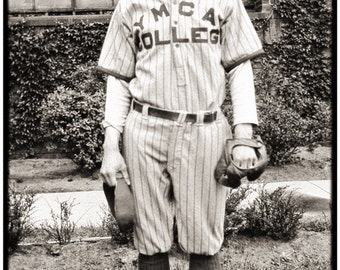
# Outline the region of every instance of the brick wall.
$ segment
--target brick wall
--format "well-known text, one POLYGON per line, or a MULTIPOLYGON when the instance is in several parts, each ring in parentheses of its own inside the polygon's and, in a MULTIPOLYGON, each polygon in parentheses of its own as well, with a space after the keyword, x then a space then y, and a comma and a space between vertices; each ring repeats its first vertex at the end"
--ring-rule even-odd
MULTIPOLYGON (((27 25, 38 26, 47 26, 54 25, 57 21, 67 23, 75 23, 81 21, 89 23, 94 22, 109 22, 111 16, 110 14, 113 10, 118 0, 100 0, 96 1, 86 0, 9 0, 8 3, 9 16, 8 18, 9 24, 25 21, 27 25)), ((250 16, 254 18, 267 18, 271 11, 271 3, 269 2, 275 0, 243 0, 243 2, 248 11, 250 16)))

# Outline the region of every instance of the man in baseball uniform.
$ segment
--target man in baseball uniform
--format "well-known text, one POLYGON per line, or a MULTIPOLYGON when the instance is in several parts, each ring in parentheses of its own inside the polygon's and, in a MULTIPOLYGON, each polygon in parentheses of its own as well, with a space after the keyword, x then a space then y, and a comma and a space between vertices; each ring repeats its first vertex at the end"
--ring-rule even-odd
MULTIPOLYGON (((225 204, 228 188, 218 183, 214 176, 214 170, 221 155, 227 138, 252 138, 252 125, 258 125, 252 69, 250 60, 263 52, 261 44, 241 0, 185 0, 123 0, 118 3, 111 20, 99 60, 99 69, 108 74, 104 127, 105 131, 104 154, 100 173, 105 182, 112 186, 116 184, 115 174, 120 171, 133 189, 136 213, 134 242, 139 254, 139 269, 169 269, 168 252, 173 242, 173 225, 176 218, 179 245, 190 254, 190 269, 220 269, 218 254, 222 244, 225 204), (219 108, 225 99, 226 81, 231 92, 233 112, 233 131, 219 108), (121 133, 123 134, 123 155, 119 151, 118 144, 121 133)), ((251 167, 256 161, 256 155, 253 149, 245 146, 237 146, 233 152, 233 160, 242 167, 251 167)))

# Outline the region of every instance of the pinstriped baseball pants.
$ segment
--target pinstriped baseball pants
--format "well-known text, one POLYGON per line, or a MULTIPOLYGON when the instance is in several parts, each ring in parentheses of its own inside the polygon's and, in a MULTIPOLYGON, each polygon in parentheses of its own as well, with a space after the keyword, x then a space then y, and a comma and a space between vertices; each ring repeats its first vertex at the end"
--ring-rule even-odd
POLYGON ((176 217, 179 244, 186 252, 207 255, 215 255, 219 250, 223 241, 223 228, 226 196, 230 189, 219 184, 214 178, 214 170, 223 150, 223 146, 226 139, 231 136, 230 127, 222 113, 218 113, 217 120, 211 123, 191 123, 180 121, 173 121, 154 117, 132 110, 128 115, 123 135, 124 155, 127 165, 134 196, 136 213, 134 245, 140 253, 147 255, 169 251, 173 242, 173 229, 174 217, 176 217))

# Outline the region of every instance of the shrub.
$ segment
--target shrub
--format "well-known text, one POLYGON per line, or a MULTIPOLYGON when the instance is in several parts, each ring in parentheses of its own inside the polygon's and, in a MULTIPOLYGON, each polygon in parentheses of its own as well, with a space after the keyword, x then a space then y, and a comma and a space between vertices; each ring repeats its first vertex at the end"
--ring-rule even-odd
POLYGON ((226 200, 226 211, 224 225, 224 231, 225 235, 235 235, 241 231, 245 230, 247 228, 248 224, 246 213, 245 209, 240 207, 242 203, 247 201, 247 198, 254 190, 248 187, 241 186, 237 189, 233 189, 229 195, 226 200))
POLYGON ((9 28, 8 48, 9 52, 9 98, 10 110, 9 127, 10 149, 11 153, 20 151, 27 156, 34 155, 34 147, 44 142, 44 131, 40 127, 41 116, 46 112, 41 109, 41 104, 46 98, 49 93, 53 93, 59 86, 63 86, 67 87, 72 84, 72 74, 77 70, 78 66, 98 60, 99 54, 107 29, 107 24, 99 23, 92 24, 81 23, 69 25, 63 24, 59 24, 44 29, 28 26, 23 23, 14 25, 10 25, 9 28))
POLYGON ((35 194, 31 194, 27 192, 27 190, 22 193, 16 192, 14 188, 10 187, 8 195, 8 250, 9 254, 10 254, 17 250, 19 242, 28 236, 33 232, 33 225, 30 219, 32 212, 34 208, 35 194))
POLYGON ((45 139, 49 141, 57 142, 61 147, 66 148, 66 152, 75 163, 84 171, 89 171, 98 167, 101 161, 102 146, 103 140, 103 133, 100 125, 104 115, 105 99, 105 80, 102 74, 96 71, 95 66, 91 66, 85 65, 78 68, 77 72, 74 72, 72 78, 73 83, 68 87, 59 87, 55 92, 48 95, 46 100, 42 105, 42 109, 45 113, 42 117, 42 127, 45 132, 45 139))
POLYGON ((106 205, 102 207, 103 215, 104 213, 102 220, 102 226, 104 229, 111 237, 112 242, 120 245, 123 244, 131 244, 133 240, 133 229, 129 230, 128 232, 124 232, 124 233, 120 232, 116 221, 115 220, 109 208, 106 205))
POLYGON ((264 141, 266 145, 271 164, 278 165, 292 163, 295 161, 294 156, 298 147, 303 146, 310 146, 325 139, 329 125, 330 120, 327 120, 326 115, 331 113, 325 108, 321 109, 320 115, 325 117, 322 122, 320 119, 308 118, 302 118, 297 111, 286 105, 286 104, 282 98, 268 95, 262 98, 262 102, 258 105, 259 123, 259 127, 256 133, 258 133, 264 141))
POLYGON ((225 236, 232 235, 239 233, 246 234, 253 236, 269 236, 276 240, 283 240, 287 241, 296 237, 300 224, 301 219, 304 211, 302 206, 294 197, 292 191, 287 191, 287 187, 280 187, 272 192, 267 191, 263 189, 259 192, 257 198, 245 208, 240 208, 240 203, 246 198, 241 194, 245 194, 244 187, 235 192, 240 199, 238 204, 233 204, 235 206, 233 211, 229 210, 226 214, 225 221, 225 236))
POLYGON ((236 211, 241 202, 247 198, 247 196, 251 190, 249 187, 244 187, 242 186, 237 189, 232 189, 226 200, 226 213, 229 214, 236 211))
POLYGON ((331 230, 331 223, 330 218, 328 218, 324 213, 324 217, 322 218, 314 219, 307 221, 302 224, 302 228, 307 231, 312 231, 316 232, 329 231, 331 230))
POLYGON ((293 239, 297 234, 302 216, 304 211, 302 206, 294 197, 292 191, 288 192, 286 187, 280 187, 271 192, 264 190, 261 191, 253 206, 248 209, 246 213, 248 224, 247 229, 243 231, 253 235, 267 235, 278 241, 278 239, 287 241, 293 239))
POLYGON ((74 206, 74 200, 72 201, 64 201, 59 203, 60 207, 60 213, 58 214, 51 210, 51 214, 53 223, 51 224, 45 223, 42 227, 43 230, 46 231, 49 237, 55 240, 61 245, 66 244, 70 242, 74 232, 75 228, 75 222, 72 222, 70 218, 72 214, 72 209, 74 206))
MULTIPOLYGON (((316 1, 278 0, 273 6, 276 18, 280 18, 280 37, 263 47, 266 54, 256 59, 255 64, 257 68, 255 76, 255 83, 261 123, 258 131, 269 148, 271 164, 283 164, 293 162, 296 146, 308 146, 312 149, 318 142, 331 140, 332 133, 331 128, 332 121, 331 105, 332 97, 331 86, 332 66, 330 52, 332 44, 331 30, 332 20, 332 13, 327 4, 327 0, 316 1)), ((269 18, 253 20, 258 31, 267 31, 271 27, 269 18)))
MULTIPOLYGON (((260 59, 262 70, 256 74, 255 86, 257 91, 259 126, 256 131, 262 138, 266 144, 270 158, 270 163, 274 165, 280 165, 294 162, 294 155, 298 146, 308 146, 312 149, 318 142, 330 140, 331 136, 331 129, 332 117, 330 102, 316 97, 310 94, 311 89, 296 78, 291 78, 281 70, 282 68, 272 54, 264 58, 260 59)), ((274 53, 272 48, 269 54, 274 53)))

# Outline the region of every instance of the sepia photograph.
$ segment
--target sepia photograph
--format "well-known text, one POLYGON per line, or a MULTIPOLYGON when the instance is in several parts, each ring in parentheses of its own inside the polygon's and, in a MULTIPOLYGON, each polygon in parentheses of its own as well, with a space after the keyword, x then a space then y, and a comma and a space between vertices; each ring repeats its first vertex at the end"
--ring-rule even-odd
POLYGON ((6 0, 3 4, 4 26, 3 51, 4 143, 3 270, 274 270, 329 270, 336 267, 337 260, 332 251, 333 238, 336 234, 335 210, 336 176, 335 136, 336 82, 336 1, 326 0, 6 0))

